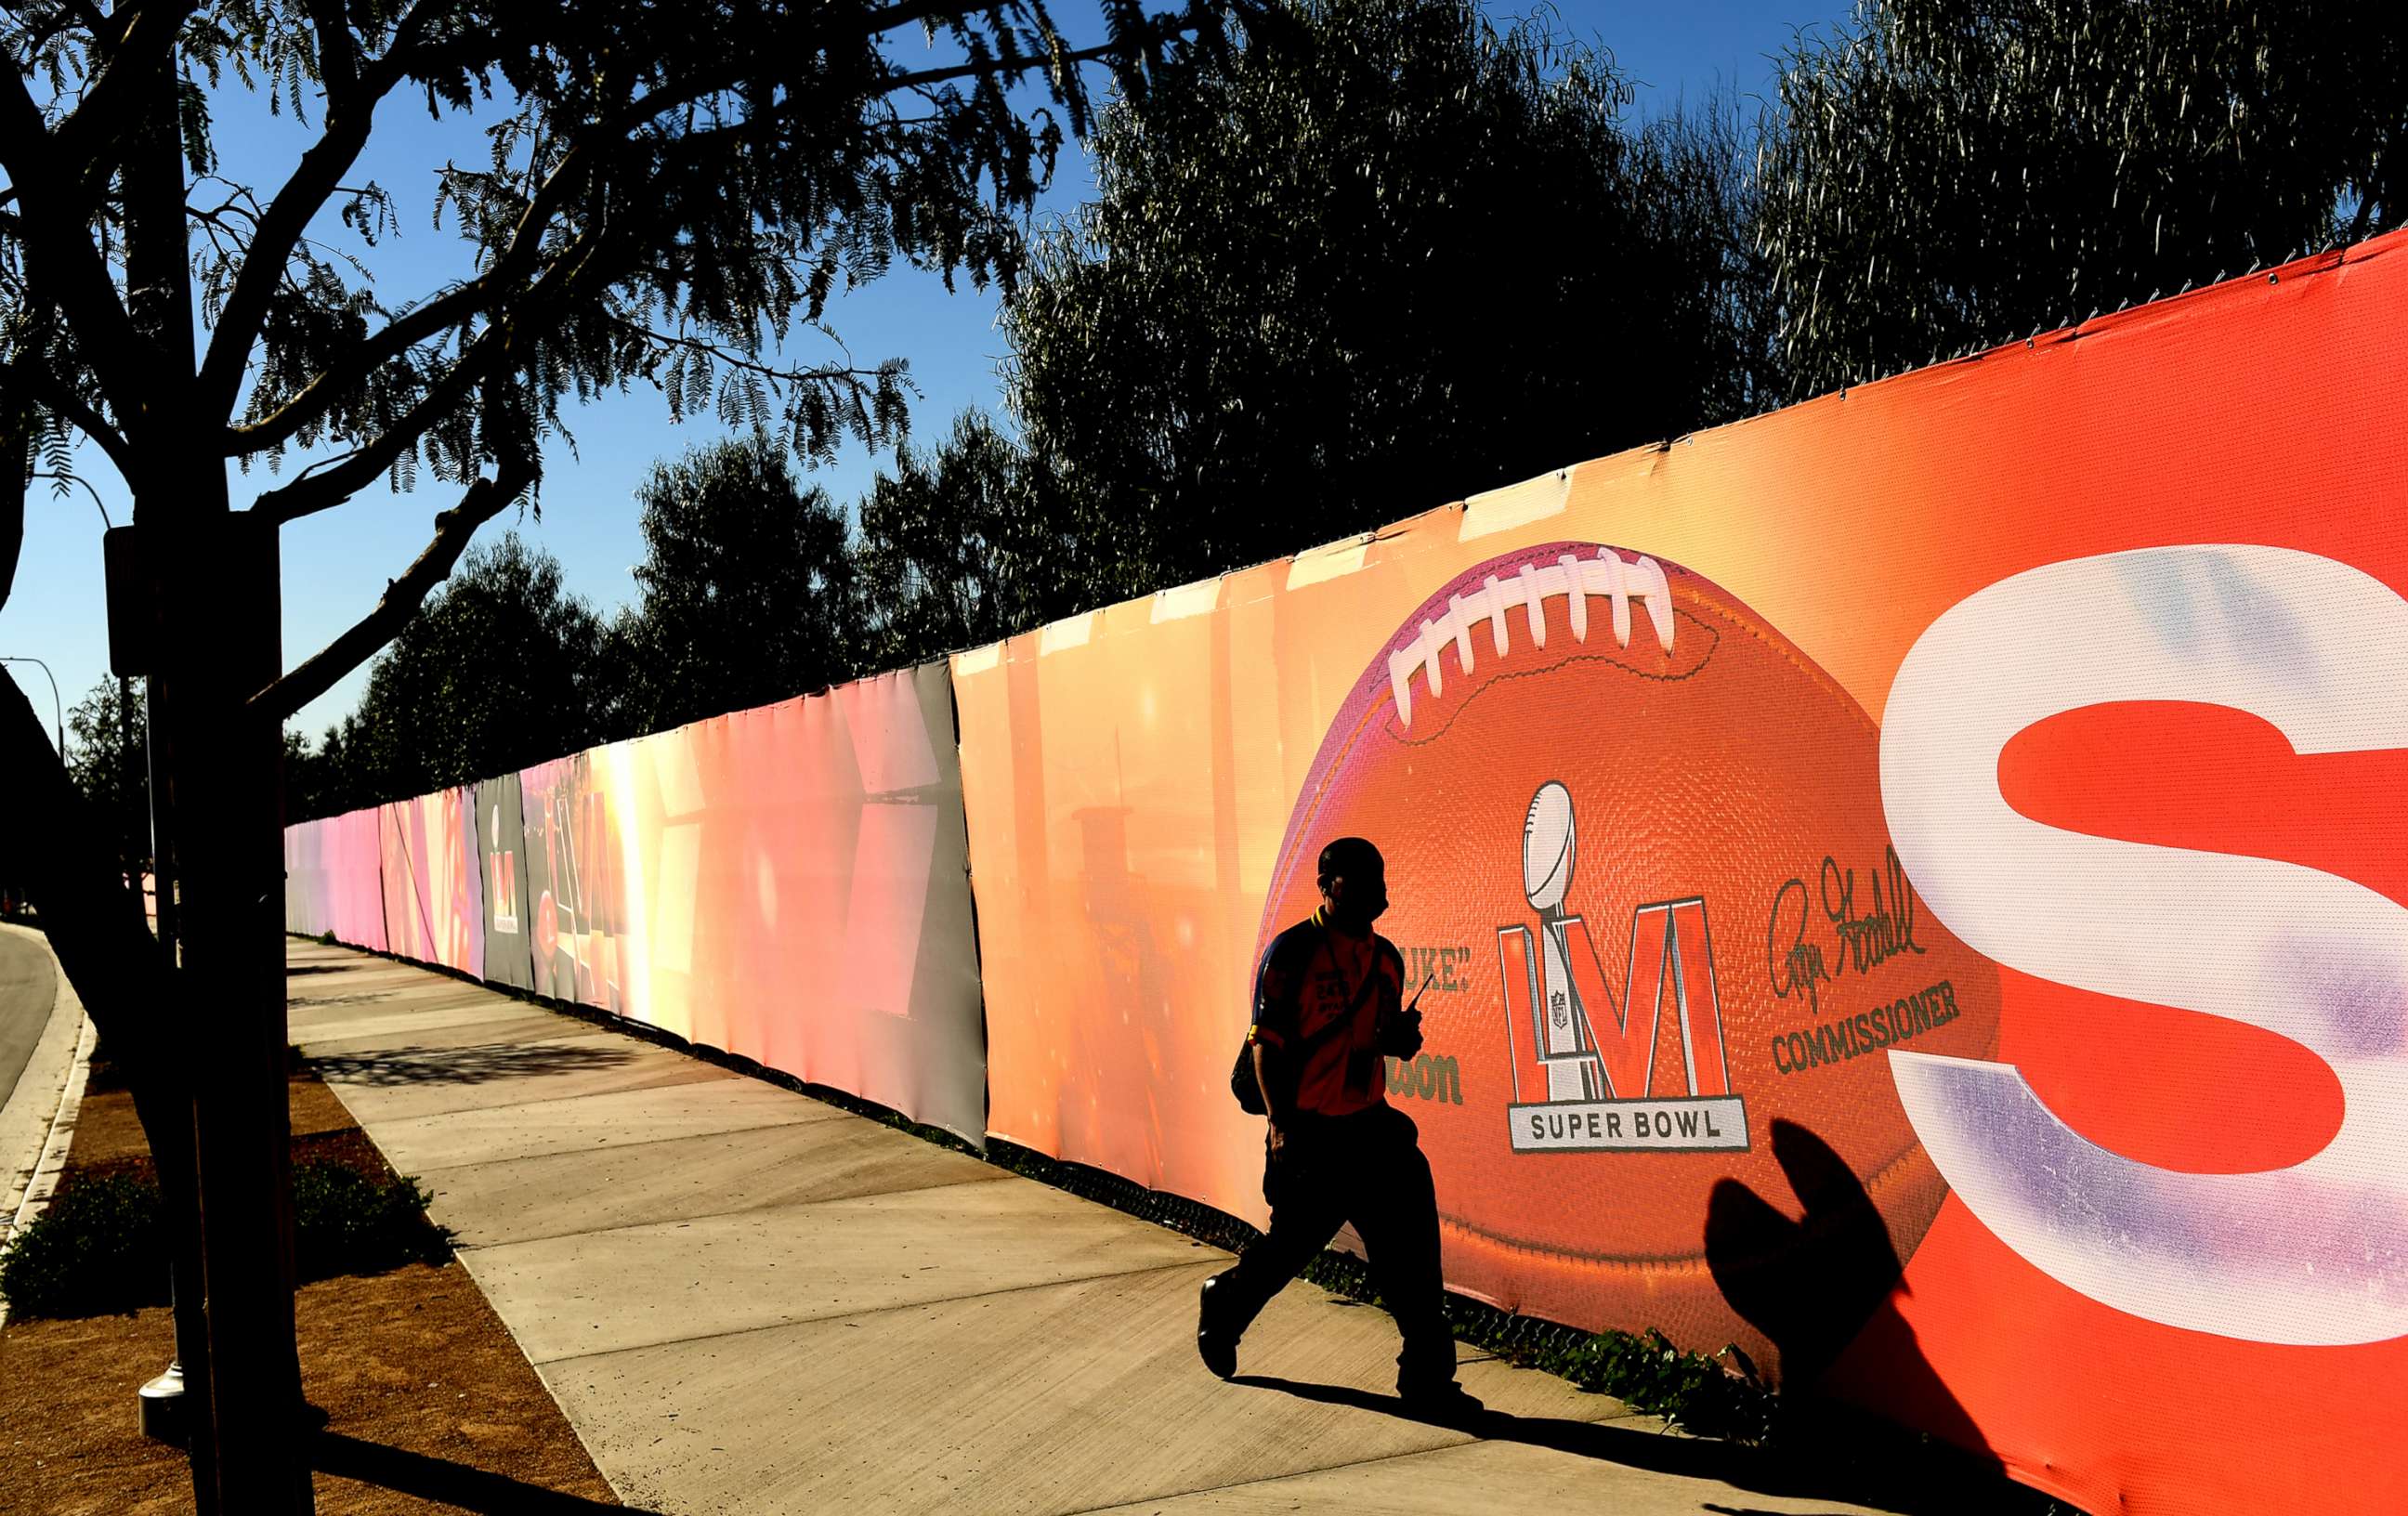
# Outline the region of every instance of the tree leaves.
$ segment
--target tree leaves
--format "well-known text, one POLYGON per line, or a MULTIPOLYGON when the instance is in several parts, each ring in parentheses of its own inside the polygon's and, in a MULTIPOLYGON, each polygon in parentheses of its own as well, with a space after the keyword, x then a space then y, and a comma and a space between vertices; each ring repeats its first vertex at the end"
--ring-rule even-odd
MULTIPOLYGON (((162 454, 131 434, 173 423, 179 451, 229 422, 225 456, 273 463, 288 448, 340 451, 354 460, 268 492, 280 519, 328 508, 376 479, 466 480, 502 453, 560 432, 566 404, 643 379, 661 383, 672 414, 776 427, 797 455, 824 458, 847 436, 883 447, 904 436, 908 380, 885 365, 796 361, 781 352, 796 315, 817 324, 836 289, 877 278, 898 260, 983 285, 1016 280, 1023 258, 1017 223, 1051 174, 1064 136, 1054 109, 1028 110, 1020 93, 1034 88, 1076 125, 1086 121, 1087 64, 1133 80, 1180 51, 1182 34, 1218 27, 1225 0, 1147 13, 1131 0, 1107 0, 1110 44, 1073 48, 1041 0, 659 5, 651 0, 360 0, 342 5, 223 0, 183 17, 167 60, 195 192, 214 170, 210 90, 249 89, 313 134, 298 173, 196 193, 177 227, 128 190, 128 121, 99 122, 116 41, 104 9, 79 3, 12 7, 0 28, 50 129, 60 186, 24 183, 0 231, 0 325, 33 314, 20 271, 26 228, 57 222, 109 257, 129 236, 169 248, 196 234, 195 303, 212 336, 197 391, 135 395, 181 368, 111 350, 109 365, 60 368, 62 384, 96 399, 76 420, 103 430, 119 464, 162 454), (431 115, 475 111, 488 123, 489 163, 438 165, 434 224, 466 244, 467 281, 380 300, 355 256, 393 234, 398 208, 380 185, 343 183, 368 138, 386 130, 379 98, 401 90, 422 95, 431 115), (339 246, 317 240, 330 207, 339 246)), ((50 358, 79 360, 83 342, 125 343, 123 325, 87 301, 50 358)), ((113 109, 145 109, 136 89, 113 109)))
POLYGON ((600 739, 599 716, 608 699, 597 672, 606 631, 585 601, 566 592, 558 560, 508 531, 497 541, 469 549, 451 577, 374 664, 357 711, 326 736, 310 769, 294 779, 297 792, 289 809, 296 818, 324 814, 479 779, 576 750, 600 739))
MULTIPOLYGON (((617 697, 606 722, 615 737, 826 688, 859 672, 853 575, 844 513, 820 490, 800 490, 783 451, 763 433, 703 446, 654 466, 637 491, 646 558, 634 569, 640 602, 614 625, 605 657, 617 697)), ((744 376, 736 375, 719 388, 724 410, 730 393, 742 395, 744 376)))
POLYGON ((893 473, 882 473, 858 506, 859 526, 852 555, 862 668, 901 668, 1002 638, 1083 608, 1091 575, 1085 565, 1096 544, 1076 540, 1053 505, 1057 493, 1040 462, 1024 451, 980 412, 958 415, 949 434, 933 450, 900 449, 893 473))
POLYGON ((1645 131, 1624 120, 1631 88, 1607 57, 1528 21, 1500 33, 1467 0, 1305 0, 1249 16, 1240 47, 1197 50, 1162 73, 1149 94, 1123 91, 1103 112, 1093 148, 1100 199, 1036 241, 1028 280, 1006 302, 1009 400, 1030 451, 1046 462, 1083 558, 1088 605, 1283 554, 1556 465, 1742 413, 1754 385, 1735 127, 1706 112, 1645 131))
POLYGON ((68 778, 110 832, 99 841, 134 874, 149 866, 147 752, 147 699, 142 686, 104 678, 66 712, 68 778))
POLYGON ((1865 0, 1849 31, 1793 49, 1780 88, 1782 112, 1762 151, 1759 244, 1778 295, 1787 395, 1794 398, 2130 303, 2397 222, 2381 165, 2408 116, 2408 23, 2397 7, 2348 0, 2280 7, 2212 0, 2091 4, 2070 0, 1865 0))

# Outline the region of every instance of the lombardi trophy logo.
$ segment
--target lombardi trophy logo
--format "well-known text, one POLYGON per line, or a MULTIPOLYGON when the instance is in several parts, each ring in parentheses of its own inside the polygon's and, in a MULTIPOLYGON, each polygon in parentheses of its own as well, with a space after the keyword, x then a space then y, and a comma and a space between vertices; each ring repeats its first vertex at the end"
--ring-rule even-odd
POLYGON ((1536 1029, 1547 1079, 1547 1099, 1552 1102, 1598 1099, 1607 1092, 1598 1087, 1595 1053, 1584 1037, 1585 1018, 1572 1015, 1572 988, 1563 902, 1573 873, 1575 839, 1572 803, 1567 787, 1552 780, 1538 789, 1526 818, 1522 868, 1526 898, 1539 916, 1545 1015, 1536 1029))
POLYGON ((1564 908, 1575 864, 1574 805, 1566 785, 1551 780, 1538 788, 1526 816, 1521 862, 1526 897, 1538 917, 1537 941, 1527 924, 1500 926, 1498 937, 1508 1037, 1515 1045, 1509 1133, 1514 1151, 1743 1150, 1749 1146, 1743 1101, 1730 1091, 1704 899, 1696 896, 1641 905, 1633 914, 1624 994, 1617 1008, 1583 918, 1564 908), (1544 1073, 1544 1097, 1524 1103, 1518 1030, 1525 1026, 1531 1037, 1531 1061, 1544 1073), (1668 1010, 1679 1031, 1679 1068, 1657 1069, 1657 1036, 1668 1010), (1681 1093, 1658 1096, 1655 1088, 1677 1082, 1681 1093))

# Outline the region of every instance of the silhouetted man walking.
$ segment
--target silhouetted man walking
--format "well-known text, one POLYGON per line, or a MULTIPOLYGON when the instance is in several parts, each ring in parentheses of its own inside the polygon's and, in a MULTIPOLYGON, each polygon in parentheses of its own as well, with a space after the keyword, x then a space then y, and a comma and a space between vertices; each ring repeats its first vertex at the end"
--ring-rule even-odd
POLYGON ((1396 947, 1371 930, 1387 905, 1383 860, 1370 841, 1349 837, 1328 843, 1318 858, 1322 908, 1272 940, 1258 969, 1250 1045, 1268 1119, 1265 1194, 1272 1209, 1269 1232, 1230 1268, 1203 1285, 1197 1343, 1206 1365, 1220 1378, 1235 1374, 1237 1343, 1262 1308, 1350 1221, 1363 1239, 1376 1284, 1403 1335, 1397 1384, 1398 1394, 1423 1411, 1465 1414, 1482 1408, 1455 1382, 1455 1346, 1443 1309, 1433 1179, 1412 1119, 1386 1103, 1383 1055, 1410 1057, 1421 1047, 1418 1013, 1402 1010, 1403 961, 1396 947))

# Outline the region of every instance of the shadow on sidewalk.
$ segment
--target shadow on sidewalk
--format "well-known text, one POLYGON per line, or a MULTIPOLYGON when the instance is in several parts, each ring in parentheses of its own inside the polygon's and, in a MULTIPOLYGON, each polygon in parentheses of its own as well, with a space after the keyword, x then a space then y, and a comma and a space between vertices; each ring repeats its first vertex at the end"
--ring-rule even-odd
POLYGON ((494 1043, 453 1049, 407 1049, 351 1055, 320 1055, 309 1060, 315 1070, 328 1082, 383 1087, 444 1084, 473 1085, 502 1080, 546 1075, 597 1071, 624 1065, 633 1060, 638 1048, 620 1045, 494 1043))
MULTIPOLYGON (((2028 1491, 1937 1486, 1914 1490, 1803 1466, 1774 1452, 1619 1423, 1521 1416, 1490 1409, 1464 1418, 1420 1414, 1397 1396, 1349 1387, 1290 1380, 1277 1377, 1240 1374, 1227 1382, 1282 1393, 1314 1402, 1369 1410, 1494 1441, 1514 1442, 1656 1473, 1715 1480, 1741 1492, 1799 1499, 1843 1500, 1911 1516, 1978 1516, 2030 1509, 2028 1491)), ((1744 1511, 1746 1508, 1708 1506, 1717 1511, 1744 1511)))
POLYGON ((286 1004, 289 1010, 318 1010, 346 1006, 388 1005, 415 1011, 452 1009, 476 1005, 490 998, 489 993, 463 987, 441 997, 427 998, 407 986, 373 986, 344 994, 327 994, 305 989, 304 993, 288 994, 286 1004))
POLYGON ((533 1486, 503 1475, 334 1433, 322 1433, 317 1438, 311 1462, 316 1471, 460 1509, 482 1516, 588 1516, 592 1513, 643 1516, 638 1509, 609 1504, 533 1486))

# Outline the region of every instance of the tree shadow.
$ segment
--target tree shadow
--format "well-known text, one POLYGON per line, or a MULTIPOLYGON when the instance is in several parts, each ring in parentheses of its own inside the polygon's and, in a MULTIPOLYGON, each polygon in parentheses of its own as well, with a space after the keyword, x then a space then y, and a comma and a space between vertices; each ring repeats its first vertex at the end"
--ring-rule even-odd
POLYGON ((309 1060, 313 1068, 325 1081, 379 1087, 438 1085, 477 1085, 502 1080, 596 1071, 621 1066, 632 1061, 638 1049, 618 1045, 514 1043, 491 1043, 453 1049, 403 1049, 368 1053, 319 1055, 309 1060))
POLYGON ((604 1503, 532 1485, 500 1474, 327 1431, 316 1437, 311 1463, 316 1471, 485 1516, 586 1516, 590 1513, 644 1516, 638 1509, 604 1503))
POLYGON ((1597 1423, 1485 1410, 1468 1416, 1426 1414, 1395 1395, 1344 1386, 1296 1381, 1270 1376, 1240 1374, 1228 1383, 1280 1392, 1304 1400, 1371 1411, 1492 1441, 1516 1443, 1656 1473, 1712 1480, 1749 1494, 1796 1499, 1845 1501, 1909 1516, 1999 1516, 2029 1511, 2012 1486, 1994 1491, 1932 1484, 1923 1488, 1819 1467, 1767 1450, 1607 1422, 1597 1423))
POLYGON ((389 990, 372 989, 339 994, 316 995, 287 995, 287 1008, 320 1008, 366 1003, 394 997, 394 992, 389 990))
POLYGON ((373 986, 342 994, 306 993, 288 994, 286 1004, 290 1009, 317 1009, 350 1005, 386 1005, 413 1011, 437 1011, 481 1004, 493 993, 466 986, 442 996, 426 997, 413 985, 394 986, 373 986))

